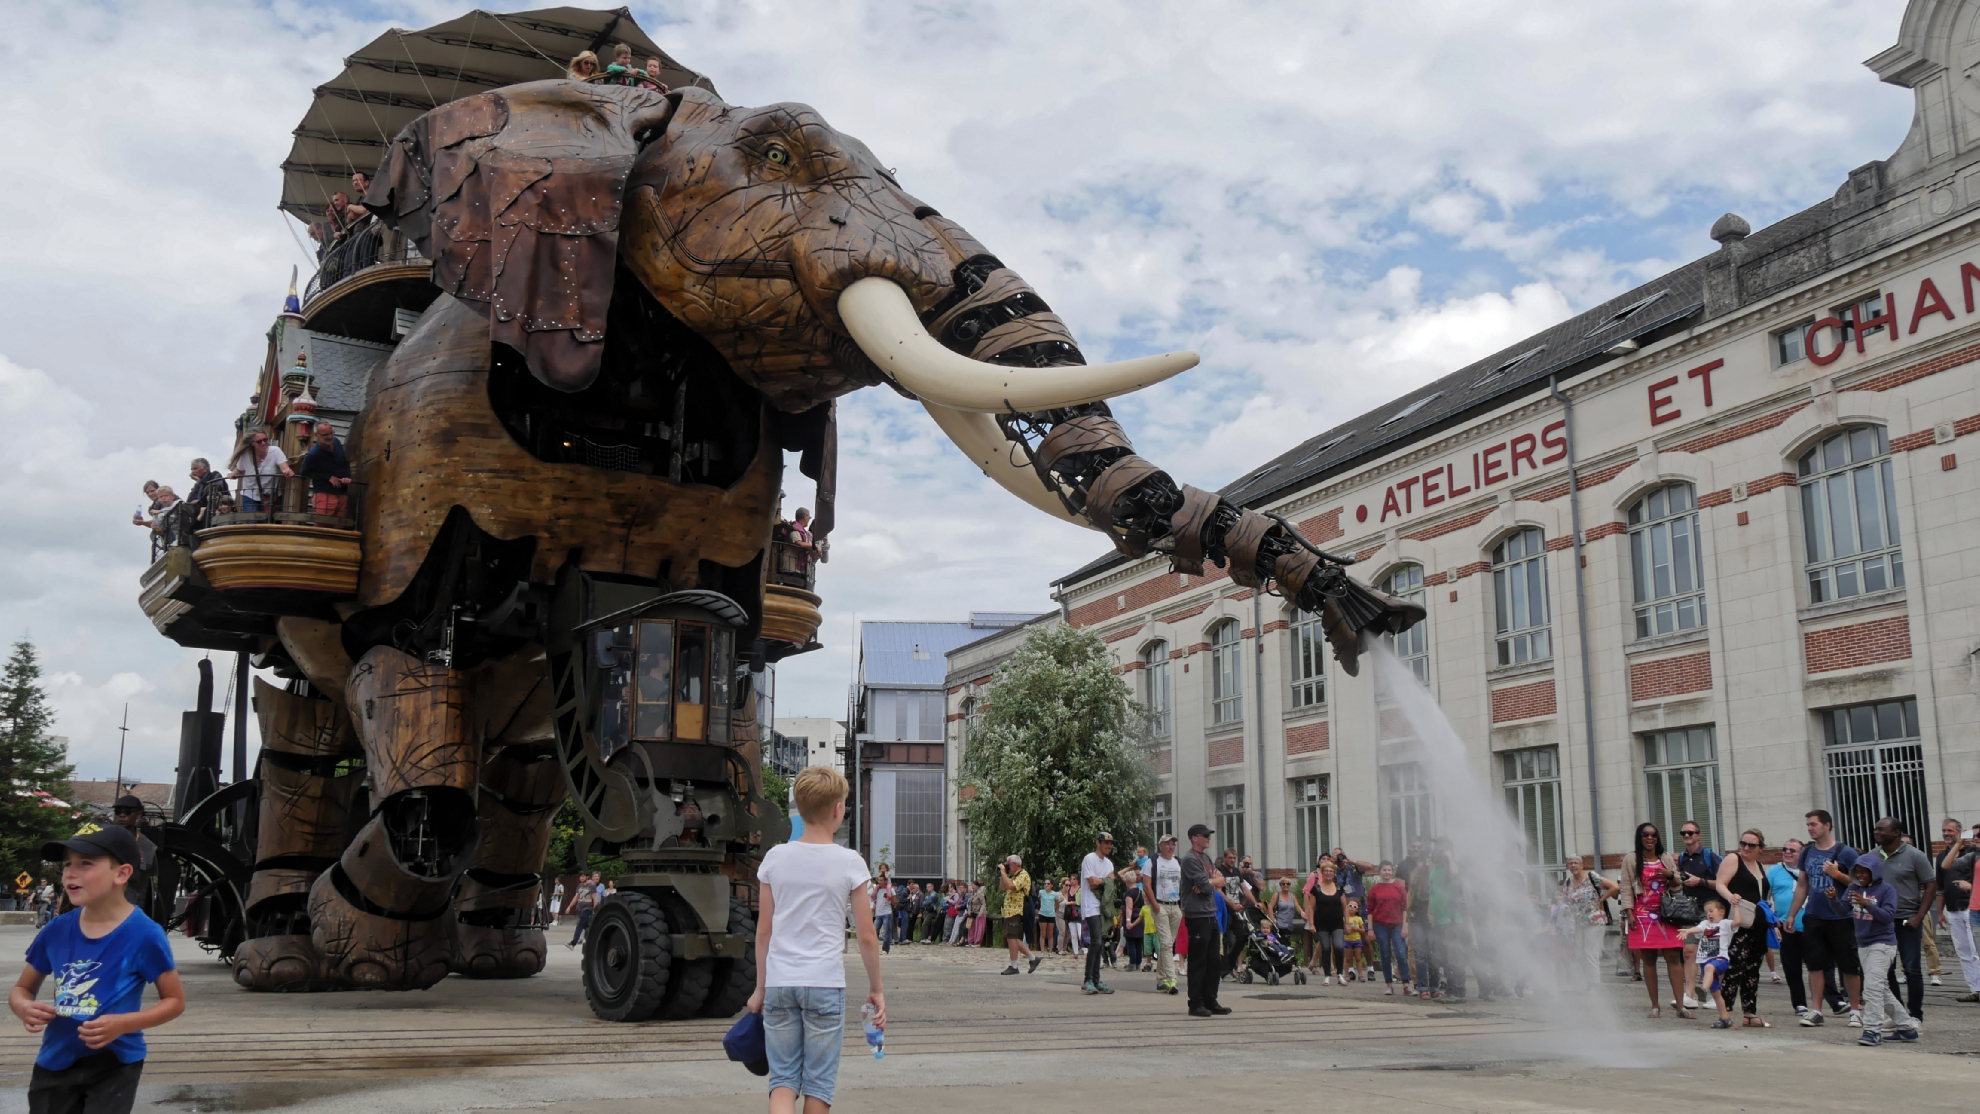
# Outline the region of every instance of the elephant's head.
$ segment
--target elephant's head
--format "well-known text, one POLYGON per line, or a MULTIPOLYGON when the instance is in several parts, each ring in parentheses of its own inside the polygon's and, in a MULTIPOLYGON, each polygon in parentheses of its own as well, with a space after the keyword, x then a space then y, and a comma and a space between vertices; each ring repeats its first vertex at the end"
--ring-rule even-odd
POLYGON ((491 338, 519 350, 536 379, 564 391, 581 391, 599 372, 613 287, 622 268, 779 410, 799 413, 857 387, 887 381, 920 399, 948 435, 993 479, 1041 510, 1104 532, 1129 555, 1170 552, 1179 568, 1201 573, 1203 561, 1229 562, 1234 580, 1253 586, 1271 581, 1307 609, 1330 608, 1329 631, 1348 662, 1364 629, 1400 630, 1421 617, 1422 609, 1369 592, 1285 525, 1180 484, 1136 454, 1101 402, 1193 367, 1193 352, 1087 366, 1069 332, 1034 290, 958 226, 904 191, 863 143, 835 131, 803 104, 737 109, 696 88, 668 94, 558 80, 509 87, 454 101, 416 120, 397 137, 364 202, 415 239, 443 289, 489 313, 491 338))
POLYGON ((782 410, 798 411, 886 377, 930 402, 977 411, 1032 410, 1089 402, 1143 386, 1192 365, 1190 354, 1087 368, 1064 325, 1035 292, 958 226, 905 192, 863 143, 832 129, 813 109, 796 103, 738 109, 697 88, 662 95, 634 88, 545 80, 464 98, 427 114, 399 135, 366 201, 408 232, 436 262, 436 280, 457 297, 487 305, 495 338, 522 350, 535 376, 560 390, 580 390, 597 372, 614 274, 622 263, 664 307, 720 350, 734 370, 782 410), (884 281, 846 297, 867 278, 884 281))

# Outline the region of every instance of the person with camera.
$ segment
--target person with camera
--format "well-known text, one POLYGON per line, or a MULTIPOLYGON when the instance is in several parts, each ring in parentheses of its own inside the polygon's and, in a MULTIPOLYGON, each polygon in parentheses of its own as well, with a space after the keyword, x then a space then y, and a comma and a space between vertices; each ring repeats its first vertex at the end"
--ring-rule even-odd
POLYGON ((1939 862, 1938 889, 1940 907, 1939 920, 1949 930, 1969 991, 1953 1000, 1968 1003, 1980 1002, 1980 954, 1977 954, 1970 919, 1970 907, 1976 864, 1980 862, 1980 830, 1970 831, 1957 819, 1948 818, 1942 822, 1942 836, 1947 849, 1939 862))
POLYGON ((1001 914, 1004 921, 1009 964, 1001 974, 1014 975, 1019 973, 1018 965, 1021 958, 1029 961, 1026 973, 1035 972, 1043 958, 1033 955, 1025 940, 1025 903, 1032 887, 1032 879, 1024 869, 1019 855, 1011 854, 999 866, 999 885, 1003 895, 1001 914))

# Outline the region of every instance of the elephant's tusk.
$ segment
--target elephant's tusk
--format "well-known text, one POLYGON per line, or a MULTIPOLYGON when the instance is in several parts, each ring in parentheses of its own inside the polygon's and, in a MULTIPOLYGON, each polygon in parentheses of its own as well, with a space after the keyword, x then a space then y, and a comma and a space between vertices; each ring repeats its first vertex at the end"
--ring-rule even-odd
POLYGON ((1043 485, 1037 473, 1018 451, 1017 445, 1008 440, 992 418, 982 413, 954 409, 924 400, 923 404, 940 428, 990 479, 1033 506, 1057 518, 1090 529, 1095 528, 1082 517, 1070 512, 1059 497, 1043 485))
POLYGON ((1195 352, 1170 353, 1096 365, 1072 365, 1041 369, 1009 367, 974 360, 950 351, 925 330, 904 290, 886 278, 868 277, 851 284, 837 299, 838 314, 865 355, 888 376, 923 400, 956 410, 993 413, 1048 410, 1117 397, 1156 383, 1197 365, 1199 358, 1195 352))

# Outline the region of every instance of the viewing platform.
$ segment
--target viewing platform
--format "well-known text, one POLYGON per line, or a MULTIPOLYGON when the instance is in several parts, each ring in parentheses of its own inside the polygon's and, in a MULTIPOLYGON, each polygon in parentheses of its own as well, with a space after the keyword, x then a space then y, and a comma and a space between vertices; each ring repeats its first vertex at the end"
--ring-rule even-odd
POLYGON ((822 623, 822 598, 815 593, 816 557, 809 549, 789 541, 774 539, 771 544, 770 563, 764 587, 762 637, 806 648, 813 644, 817 631, 822 623))

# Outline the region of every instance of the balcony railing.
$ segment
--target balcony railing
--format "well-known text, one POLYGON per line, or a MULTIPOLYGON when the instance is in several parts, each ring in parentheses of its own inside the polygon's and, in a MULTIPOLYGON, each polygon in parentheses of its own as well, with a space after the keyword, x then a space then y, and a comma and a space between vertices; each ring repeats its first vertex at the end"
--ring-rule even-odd
POLYGON ((773 584, 812 592, 815 587, 815 555, 806 548, 786 540, 772 540, 772 563, 768 579, 773 584))
POLYGON ((354 482, 342 489, 342 494, 328 495, 314 492, 312 478, 303 476, 248 476, 228 481, 234 485, 232 506, 208 516, 200 527, 263 524, 301 525, 348 530, 358 530, 365 484, 354 482))
POLYGON ((309 279, 302 301, 305 306, 342 280, 374 266, 412 262, 423 258, 408 237, 388 231, 380 221, 367 217, 363 223, 323 250, 317 272, 309 279))

